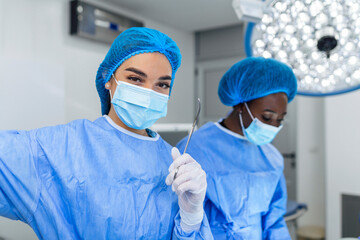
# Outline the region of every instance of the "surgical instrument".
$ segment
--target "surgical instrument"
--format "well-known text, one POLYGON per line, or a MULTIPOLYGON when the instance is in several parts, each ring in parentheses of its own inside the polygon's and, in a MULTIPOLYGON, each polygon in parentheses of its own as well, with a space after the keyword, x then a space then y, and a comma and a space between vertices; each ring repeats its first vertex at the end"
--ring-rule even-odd
MULTIPOLYGON (((185 154, 190 140, 194 131, 196 125, 197 125, 199 114, 201 109, 201 105, 200 98, 198 98, 198 107, 195 119, 192 126, 191 131, 188 138, 183 154, 185 154)), ((180 166, 175 170, 174 179, 176 178, 176 177, 180 166)))

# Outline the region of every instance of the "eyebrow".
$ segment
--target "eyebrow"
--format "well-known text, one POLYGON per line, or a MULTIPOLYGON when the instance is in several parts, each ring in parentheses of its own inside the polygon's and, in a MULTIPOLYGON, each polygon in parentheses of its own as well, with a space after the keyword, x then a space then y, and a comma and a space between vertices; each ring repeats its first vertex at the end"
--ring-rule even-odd
MULTIPOLYGON (((143 77, 147 78, 147 74, 138 69, 131 67, 124 69, 127 71, 133 72, 143 77)), ((165 76, 163 76, 158 79, 160 80, 172 80, 171 76, 167 75, 165 76)))
POLYGON ((160 80, 170 80, 171 82, 172 78, 170 76, 166 75, 167 76, 163 76, 158 79, 160 80))
POLYGON ((138 69, 131 67, 129 68, 124 69, 127 71, 133 72, 141 76, 146 78, 147 76, 145 73, 138 69))

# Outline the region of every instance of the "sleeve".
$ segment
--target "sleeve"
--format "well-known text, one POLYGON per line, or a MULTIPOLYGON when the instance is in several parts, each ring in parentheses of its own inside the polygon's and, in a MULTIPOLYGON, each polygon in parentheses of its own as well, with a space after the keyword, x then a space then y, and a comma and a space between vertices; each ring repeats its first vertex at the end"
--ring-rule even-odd
POLYGON ((283 217, 286 211, 287 196, 286 189, 286 182, 283 174, 276 188, 276 189, 270 204, 269 209, 262 217, 263 239, 272 240, 272 239, 281 240, 291 240, 290 234, 289 234, 286 223, 283 217))
POLYGON ((15 220, 20 220, 29 223, 32 219, 33 214, 37 206, 40 193, 40 187, 39 180, 35 164, 37 146, 35 140, 34 142, 36 130, 32 131, 0 131, 0 215, 15 220))
POLYGON ((173 236, 172 239, 175 240, 212 240, 214 239, 212 234, 206 214, 204 214, 204 217, 200 227, 199 231, 195 231, 187 233, 182 230, 180 224, 180 214, 179 211, 175 217, 175 224, 173 232, 173 236))
MULTIPOLYGON (((206 239, 206 240, 210 239, 214 239, 212 234, 211 231, 209 223, 206 215, 204 211, 204 217, 200 227, 199 231, 195 231, 188 233, 184 232, 181 228, 180 223, 180 214, 178 213, 175 218, 175 225, 173 233, 173 239, 182 239, 186 240, 195 239, 206 239)), ((183 151, 185 147, 188 136, 187 136, 178 143, 177 146, 180 152, 184 152, 183 151)), ((197 155, 192 152, 190 147, 189 149, 188 147, 188 152, 193 158, 195 154, 195 159, 197 162, 197 155)), ((194 146, 195 142, 192 142, 192 146, 194 146)))

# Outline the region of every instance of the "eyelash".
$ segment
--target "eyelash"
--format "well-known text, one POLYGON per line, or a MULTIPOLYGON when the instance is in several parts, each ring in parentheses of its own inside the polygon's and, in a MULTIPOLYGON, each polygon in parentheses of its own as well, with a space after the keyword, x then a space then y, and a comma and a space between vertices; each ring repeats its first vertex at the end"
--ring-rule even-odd
MULTIPOLYGON (((133 76, 128 76, 127 79, 136 83, 141 83, 144 81, 141 78, 133 76)), ((162 89, 168 89, 170 88, 170 84, 169 84, 165 82, 160 82, 159 84, 158 82, 158 86, 162 89)))
POLYGON ((270 121, 272 119, 264 116, 262 116, 262 117, 264 121, 270 121))
MULTIPOLYGON (((271 118, 265 117, 267 116, 262 116, 263 120, 269 122, 267 121, 271 121, 271 118)), ((277 123, 278 122, 280 123, 284 121, 284 119, 277 119, 277 123)))
POLYGON ((127 78, 127 79, 138 83, 142 82, 142 79, 137 77, 130 76, 128 77, 127 78))
POLYGON ((163 89, 167 89, 170 88, 170 84, 164 82, 160 82, 158 85, 159 87, 163 89))

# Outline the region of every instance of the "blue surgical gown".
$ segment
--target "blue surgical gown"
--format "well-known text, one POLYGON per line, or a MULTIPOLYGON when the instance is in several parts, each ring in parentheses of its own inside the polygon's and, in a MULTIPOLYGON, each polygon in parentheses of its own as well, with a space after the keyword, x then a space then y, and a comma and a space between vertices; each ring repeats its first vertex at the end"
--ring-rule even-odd
MULTIPOLYGON (((225 128, 218 123, 207 123, 194 133, 188 146, 187 152, 198 161, 207 174, 207 181, 208 185, 205 203, 205 211, 208 218, 214 239, 248 239, 252 240, 263 239, 291 239, 286 226, 283 216, 286 210, 286 204, 287 198, 285 181, 283 175, 283 159, 280 153, 270 144, 259 146, 252 144, 242 136, 225 128)), ((177 144, 180 151, 185 148, 187 137, 177 144)))
POLYGON ((119 127, 106 115, 92 122, 87 120, 77 120, 65 125, 37 129, 29 131, 0 131, 0 215, 16 220, 20 220, 30 225, 40 239, 97 239, 176 239, 212 239, 211 232, 205 217, 199 231, 188 233, 181 231, 177 197, 165 183, 165 179, 168 173, 168 168, 172 162, 170 145, 157 135, 153 138, 137 135, 119 127))

